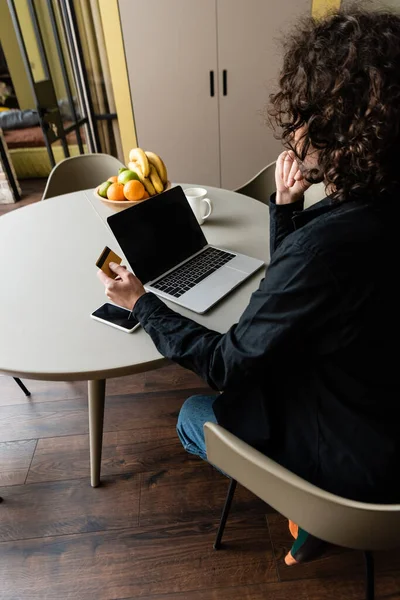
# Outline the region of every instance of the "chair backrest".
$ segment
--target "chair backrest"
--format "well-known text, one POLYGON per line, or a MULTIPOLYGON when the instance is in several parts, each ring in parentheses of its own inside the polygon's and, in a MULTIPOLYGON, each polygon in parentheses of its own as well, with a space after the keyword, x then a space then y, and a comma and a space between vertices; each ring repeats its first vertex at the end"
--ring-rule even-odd
POLYGON ((275 178, 275 169, 276 161, 273 161, 265 167, 250 180, 246 184, 235 190, 237 192, 253 198, 268 205, 270 196, 276 191, 275 178))
POLYGON ((400 504, 392 505, 385 505, 356 502, 324 491, 294 474, 250 446, 220 426, 209 422, 204 425, 208 461, 236 480, 287 518, 292 520, 306 531, 321 539, 336 545, 363 550, 376 550, 400 547, 400 504))
POLYGON ((65 159, 55 165, 50 174, 42 197, 42 200, 54 197, 59 195, 96 187, 101 183, 113 175, 117 175, 119 168, 125 166, 118 159, 110 155, 99 153, 97 154, 85 154, 65 159))
MULTIPOLYGON (((265 167, 249 181, 235 191, 260 201, 268 205, 270 197, 276 190, 275 177, 276 160, 265 167)), ((324 183, 319 183, 311 186, 305 193, 305 208, 324 198, 326 196, 324 183)))

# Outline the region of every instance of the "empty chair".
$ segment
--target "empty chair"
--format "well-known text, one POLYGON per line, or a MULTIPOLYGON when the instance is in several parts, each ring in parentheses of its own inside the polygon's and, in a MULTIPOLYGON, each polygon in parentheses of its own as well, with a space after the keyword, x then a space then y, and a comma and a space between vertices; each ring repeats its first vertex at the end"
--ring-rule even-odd
POLYGON ((55 165, 50 174, 43 195, 42 200, 54 197, 59 195, 96 187, 111 176, 118 174, 118 170, 124 166, 118 159, 110 155, 99 153, 97 154, 85 154, 73 157, 67 158, 55 165))
POLYGON ((374 600, 374 563, 371 551, 376 550, 392 549, 400 546, 400 504, 391 505, 366 503, 354 501, 329 493, 302 479, 244 442, 217 424, 207 422, 204 426, 207 456, 207 460, 229 476, 231 480, 214 547, 219 549, 222 537, 237 481, 284 516, 298 524, 303 529, 321 540, 340 546, 364 551, 366 563, 366 600, 374 600))
MULTIPOLYGON (((265 167, 249 181, 235 191, 260 201, 268 205, 270 197, 276 190, 275 177, 275 172, 276 160, 265 167)), ((306 208, 318 201, 326 197, 324 184, 322 183, 312 185, 305 193, 305 202, 304 207, 306 208)))
POLYGON ((275 169, 276 161, 273 161, 265 167, 250 180, 246 184, 235 190, 237 192, 258 200, 263 203, 268 205, 270 197, 276 190, 275 179, 275 169))

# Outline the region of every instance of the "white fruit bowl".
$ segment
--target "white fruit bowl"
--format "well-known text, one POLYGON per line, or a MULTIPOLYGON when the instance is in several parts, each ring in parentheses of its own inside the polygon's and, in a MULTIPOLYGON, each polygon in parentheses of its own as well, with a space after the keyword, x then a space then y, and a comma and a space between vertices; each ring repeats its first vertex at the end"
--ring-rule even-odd
MULTIPOLYGON (((94 191, 94 196, 106 204, 111 208, 117 211, 123 210, 130 207, 137 205, 147 200, 147 199, 136 201, 131 201, 127 200, 119 201, 110 200, 101 196, 97 193, 98 187, 94 191)), ((163 191, 171 188, 171 182, 167 181, 163 191)), ((154 195, 150 197, 154 197, 154 195)))

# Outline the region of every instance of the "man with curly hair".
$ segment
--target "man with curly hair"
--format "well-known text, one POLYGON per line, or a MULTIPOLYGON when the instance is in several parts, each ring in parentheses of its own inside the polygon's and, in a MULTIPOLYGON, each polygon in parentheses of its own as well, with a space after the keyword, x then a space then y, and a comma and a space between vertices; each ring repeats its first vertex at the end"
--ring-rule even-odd
MULTIPOLYGON (((270 239, 271 259, 266 275, 237 324, 225 334, 212 331, 173 311, 154 295, 146 292, 138 279, 124 268, 115 264, 116 282, 99 272, 109 299, 132 310, 162 355, 197 373, 220 395, 190 397, 180 410, 177 431, 186 450, 206 459, 203 425, 207 420, 217 422, 295 473, 326 490, 355 500, 386 503, 400 502, 400 486, 397 470, 400 458, 400 439, 397 420, 399 397, 395 354, 391 347, 398 341, 399 311, 395 288, 398 268, 400 165, 400 16, 392 12, 351 9, 334 12, 321 20, 305 19, 285 41, 284 59, 277 93, 272 95, 268 114, 285 148, 276 161, 276 192, 270 200, 270 239), (311 184, 324 181, 327 198, 304 210, 304 192, 311 184)), ((291 523, 289 528, 297 539, 286 559, 287 565, 310 559, 323 544, 291 523)))

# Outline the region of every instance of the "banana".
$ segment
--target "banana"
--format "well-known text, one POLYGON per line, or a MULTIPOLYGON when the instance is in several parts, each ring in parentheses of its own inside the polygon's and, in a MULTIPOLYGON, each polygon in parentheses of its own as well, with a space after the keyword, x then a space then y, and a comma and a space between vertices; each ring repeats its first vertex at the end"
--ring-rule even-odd
POLYGON ((149 195, 152 196, 156 194, 156 191, 153 185, 150 180, 150 179, 144 177, 143 172, 140 166, 137 162, 129 162, 128 167, 129 169, 134 171, 136 172, 138 176, 140 181, 141 181, 149 195))
POLYGON ((150 163, 150 179, 156 191, 156 193, 160 193, 164 190, 164 186, 162 182, 154 165, 150 163))
POLYGON ((139 163, 140 166, 143 173, 144 177, 149 177, 150 171, 150 164, 148 158, 142 148, 132 148, 129 153, 129 161, 139 163))
POLYGON ((165 185, 167 182, 167 170, 164 163, 160 157, 156 154, 154 152, 146 151, 145 152, 145 153, 150 163, 154 165, 163 184, 165 185))

